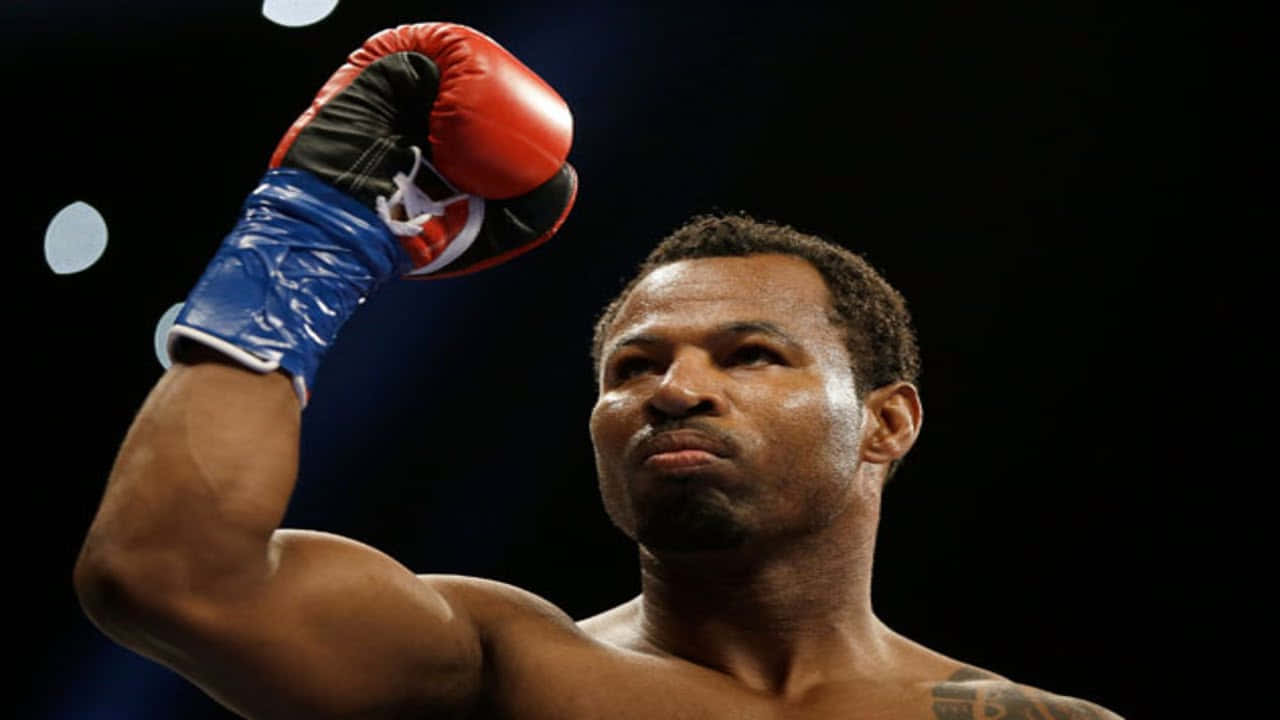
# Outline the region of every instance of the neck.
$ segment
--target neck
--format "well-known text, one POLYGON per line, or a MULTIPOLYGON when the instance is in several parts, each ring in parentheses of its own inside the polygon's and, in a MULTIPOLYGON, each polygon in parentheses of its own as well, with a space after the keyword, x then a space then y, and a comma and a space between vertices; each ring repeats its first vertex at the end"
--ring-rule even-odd
POLYGON ((730 674, 749 687, 792 698, 819 684, 882 664, 890 632, 871 612, 870 582, 878 508, 846 511, 832 526, 783 544, 770 540, 767 554, 750 547, 729 552, 657 555, 641 547, 642 590, 641 621, 644 639, 658 650, 730 674))

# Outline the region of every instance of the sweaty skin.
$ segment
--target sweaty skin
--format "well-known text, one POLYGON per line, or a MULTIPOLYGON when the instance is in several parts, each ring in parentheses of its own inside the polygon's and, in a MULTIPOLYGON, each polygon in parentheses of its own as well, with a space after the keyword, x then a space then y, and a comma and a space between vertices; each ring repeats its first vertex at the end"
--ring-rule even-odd
POLYGON ((477 578, 414 574, 375 549, 331 534, 278 529, 295 479, 299 418, 296 396, 284 374, 256 375, 203 350, 176 363, 151 393, 126 437, 76 568, 76 587, 89 616, 115 640, 178 671, 232 710, 250 718, 504 718, 530 720, 1036 719, 1119 718, 1094 704, 1022 686, 922 647, 885 626, 871 611, 870 578, 883 479, 890 463, 906 454, 920 431, 922 415, 916 388, 900 381, 856 396, 841 330, 830 322, 831 302, 820 274, 804 261, 778 254, 679 261, 647 275, 627 298, 606 338, 598 400, 589 420, 605 507, 616 526, 638 542, 643 594, 596 617, 576 622, 549 602, 517 588, 477 578))

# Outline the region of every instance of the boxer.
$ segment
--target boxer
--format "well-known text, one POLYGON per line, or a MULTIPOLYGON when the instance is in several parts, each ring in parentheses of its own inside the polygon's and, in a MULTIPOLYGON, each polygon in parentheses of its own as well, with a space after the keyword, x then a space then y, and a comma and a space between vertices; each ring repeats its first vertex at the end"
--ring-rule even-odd
POLYGON ((604 505, 614 523, 638 544, 643 593, 598 616, 575 620, 545 600, 516 587, 478 578, 417 574, 374 548, 333 534, 279 528, 297 475, 300 420, 318 366, 347 318, 386 282, 475 272, 526 252, 556 234, 574 202, 577 178, 567 160, 573 128, 569 109, 552 88, 483 33, 456 25, 428 22, 378 33, 349 58, 285 135, 235 225, 196 284, 169 338, 175 362, 148 396, 123 443, 75 569, 75 586, 88 616, 112 639, 178 672, 232 711, 251 718, 496 718, 562 720, 917 718, 1118 718, 1093 703, 1021 685, 921 646, 886 627, 871 610, 870 576, 883 485, 918 437, 922 423, 915 335, 901 296, 859 257, 833 243, 739 215, 697 217, 662 242, 601 317, 594 338, 599 395, 589 422, 604 505))

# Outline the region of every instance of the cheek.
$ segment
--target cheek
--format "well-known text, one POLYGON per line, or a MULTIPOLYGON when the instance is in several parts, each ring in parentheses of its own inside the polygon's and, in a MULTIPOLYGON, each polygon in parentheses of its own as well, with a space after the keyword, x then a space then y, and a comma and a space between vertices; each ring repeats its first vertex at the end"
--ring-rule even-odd
POLYGON ((790 443, 786 443, 791 451, 781 460, 799 467, 807 467, 820 474, 843 475, 857 464, 862 412, 861 404, 853 387, 851 375, 836 372, 829 374, 821 381, 787 394, 777 404, 777 422, 791 433, 790 443))
POLYGON ((825 475, 830 472, 832 443, 841 434, 836 425, 845 425, 839 417, 840 410, 832 406, 833 399, 821 381, 814 377, 804 378, 789 377, 774 383, 761 383, 740 387, 734 399, 747 421, 744 427, 738 427, 738 439, 748 445, 744 458, 760 465, 754 469, 768 476, 787 477, 797 472, 806 476, 825 475))
POLYGON ((589 419, 589 431, 598 459, 603 451, 617 451, 621 443, 625 442, 625 430, 619 421, 624 413, 625 401, 613 394, 607 394, 599 399, 593 409, 589 419))
POLYGON ((824 385, 825 404, 834 441, 847 454, 856 455, 862 420, 863 408, 855 390, 851 373, 845 373, 833 377, 829 377, 824 385))

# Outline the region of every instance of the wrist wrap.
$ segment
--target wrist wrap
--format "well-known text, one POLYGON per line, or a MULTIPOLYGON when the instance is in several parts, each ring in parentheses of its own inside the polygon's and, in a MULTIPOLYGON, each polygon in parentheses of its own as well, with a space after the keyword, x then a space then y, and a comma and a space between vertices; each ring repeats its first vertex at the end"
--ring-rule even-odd
POLYGON ((381 219, 370 208, 305 171, 289 168, 271 169, 245 201, 238 224, 225 239, 187 299, 168 336, 169 356, 177 358, 184 340, 197 341, 222 352, 249 368, 262 373, 283 369, 289 373, 304 407, 321 359, 334 342, 342 325, 356 308, 383 283, 412 269, 410 258, 381 219))

